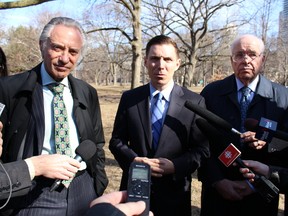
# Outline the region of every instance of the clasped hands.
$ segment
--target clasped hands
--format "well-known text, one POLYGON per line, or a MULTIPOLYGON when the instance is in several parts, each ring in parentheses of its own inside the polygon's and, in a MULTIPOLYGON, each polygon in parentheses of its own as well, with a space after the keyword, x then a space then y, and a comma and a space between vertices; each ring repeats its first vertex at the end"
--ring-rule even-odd
POLYGON ((171 160, 164 158, 155 158, 139 157, 135 157, 133 161, 145 163, 151 166, 151 175, 155 177, 161 177, 164 175, 170 174, 174 174, 175 170, 173 162, 171 160))

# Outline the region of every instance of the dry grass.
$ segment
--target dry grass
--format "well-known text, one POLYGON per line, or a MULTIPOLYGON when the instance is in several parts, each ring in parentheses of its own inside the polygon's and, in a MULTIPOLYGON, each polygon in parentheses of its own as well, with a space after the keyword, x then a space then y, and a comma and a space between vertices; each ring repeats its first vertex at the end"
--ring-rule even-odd
MULTIPOLYGON (((110 139, 115 116, 117 111, 118 105, 122 92, 130 88, 127 86, 123 87, 119 86, 97 86, 96 88, 98 92, 100 100, 101 111, 106 143, 104 148, 106 153, 106 170, 109 180, 109 184, 105 192, 105 193, 109 193, 109 192, 118 190, 122 173, 120 168, 108 148, 108 143, 110 139)), ((191 201, 193 216, 198 216, 200 211, 201 182, 200 182, 195 178, 193 178, 192 185, 192 201, 191 201)), ((279 212, 278 216, 283 216, 283 206, 284 200, 282 194, 280 198, 279 208, 279 212)), ((191 90, 198 92, 201 90, 198 88, 194 88, 191 90)))

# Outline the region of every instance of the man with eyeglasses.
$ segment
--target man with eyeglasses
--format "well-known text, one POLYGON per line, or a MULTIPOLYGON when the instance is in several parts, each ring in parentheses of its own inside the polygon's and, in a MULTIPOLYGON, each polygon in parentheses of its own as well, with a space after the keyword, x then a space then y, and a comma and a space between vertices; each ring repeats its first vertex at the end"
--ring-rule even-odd
POLYGON ((288 121, 285 113, 288 106, 288 93, 286 88, 269 80, 262 75, 265 58, 264 52, 265 48, 262 40, 253 35, 242 35, 235 39, 231 46, 231 55, 230 60, 234 73, 223 80, 216 81, 206 86, 200 94, 205 98, 207 109, 229 122, 232 127, 242 132, 241 139, 238 135, 219 131, 223 136, 223 141, 215 140, 211 140, 210 144, 211 150, 211 156, 203 165, 199 171, 198 176, 202 183, 201 212, 201 216, 253 216, 257 215, 266 216, 278 216, 278 197, 268 204, 259 193, 255 192, 253 185, 249 184, 240 173, 238 167, 227 167, 222 164, 218 158, 221 152, 225 149, 220 147, 225 146, 232 142, 241 152, 241 158, 244 159, 256 160, 268 163, 273 163, 274 154, 269 151, 269 144, 261 140, 256 140, 254 132, 246 131, 244 121, 248 118, 252 118, 259 121, 263 117, 278 122, 278 129, 283 129, 287 128, 288 121), (242 108, 242 104, 246 104, 246 109, 242 108))

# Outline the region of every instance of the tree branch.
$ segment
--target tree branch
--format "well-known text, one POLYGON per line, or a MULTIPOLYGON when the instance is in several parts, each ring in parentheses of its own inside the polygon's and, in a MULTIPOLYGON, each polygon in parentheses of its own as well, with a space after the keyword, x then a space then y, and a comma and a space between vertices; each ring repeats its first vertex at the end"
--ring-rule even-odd
POLYGON ((27 7, 36 5, 51 1, 55 1, 53 0, 18 0, 20 1, 8 2, 0 2, 0 10, 8 9, 19 8, 27 7))
POLYGON ((100 31, 114 30, 119 31, 129 40, 130 43, 132 40, 129 36, 124 30, 117 27, 112 27, 110 28, 102 28, 91 30, 86 32, 87 34, 100 31))

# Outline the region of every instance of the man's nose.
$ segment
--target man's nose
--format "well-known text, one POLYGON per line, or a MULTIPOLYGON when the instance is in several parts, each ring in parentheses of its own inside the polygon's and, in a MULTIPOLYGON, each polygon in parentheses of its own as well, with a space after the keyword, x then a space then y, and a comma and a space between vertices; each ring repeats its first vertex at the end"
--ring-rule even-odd
POLYGON ((68 51, 65 50, 60 54, 59 59, 59 60, 63 62, 64 63, 68 63, 69 61, 69 55, 68 51))

